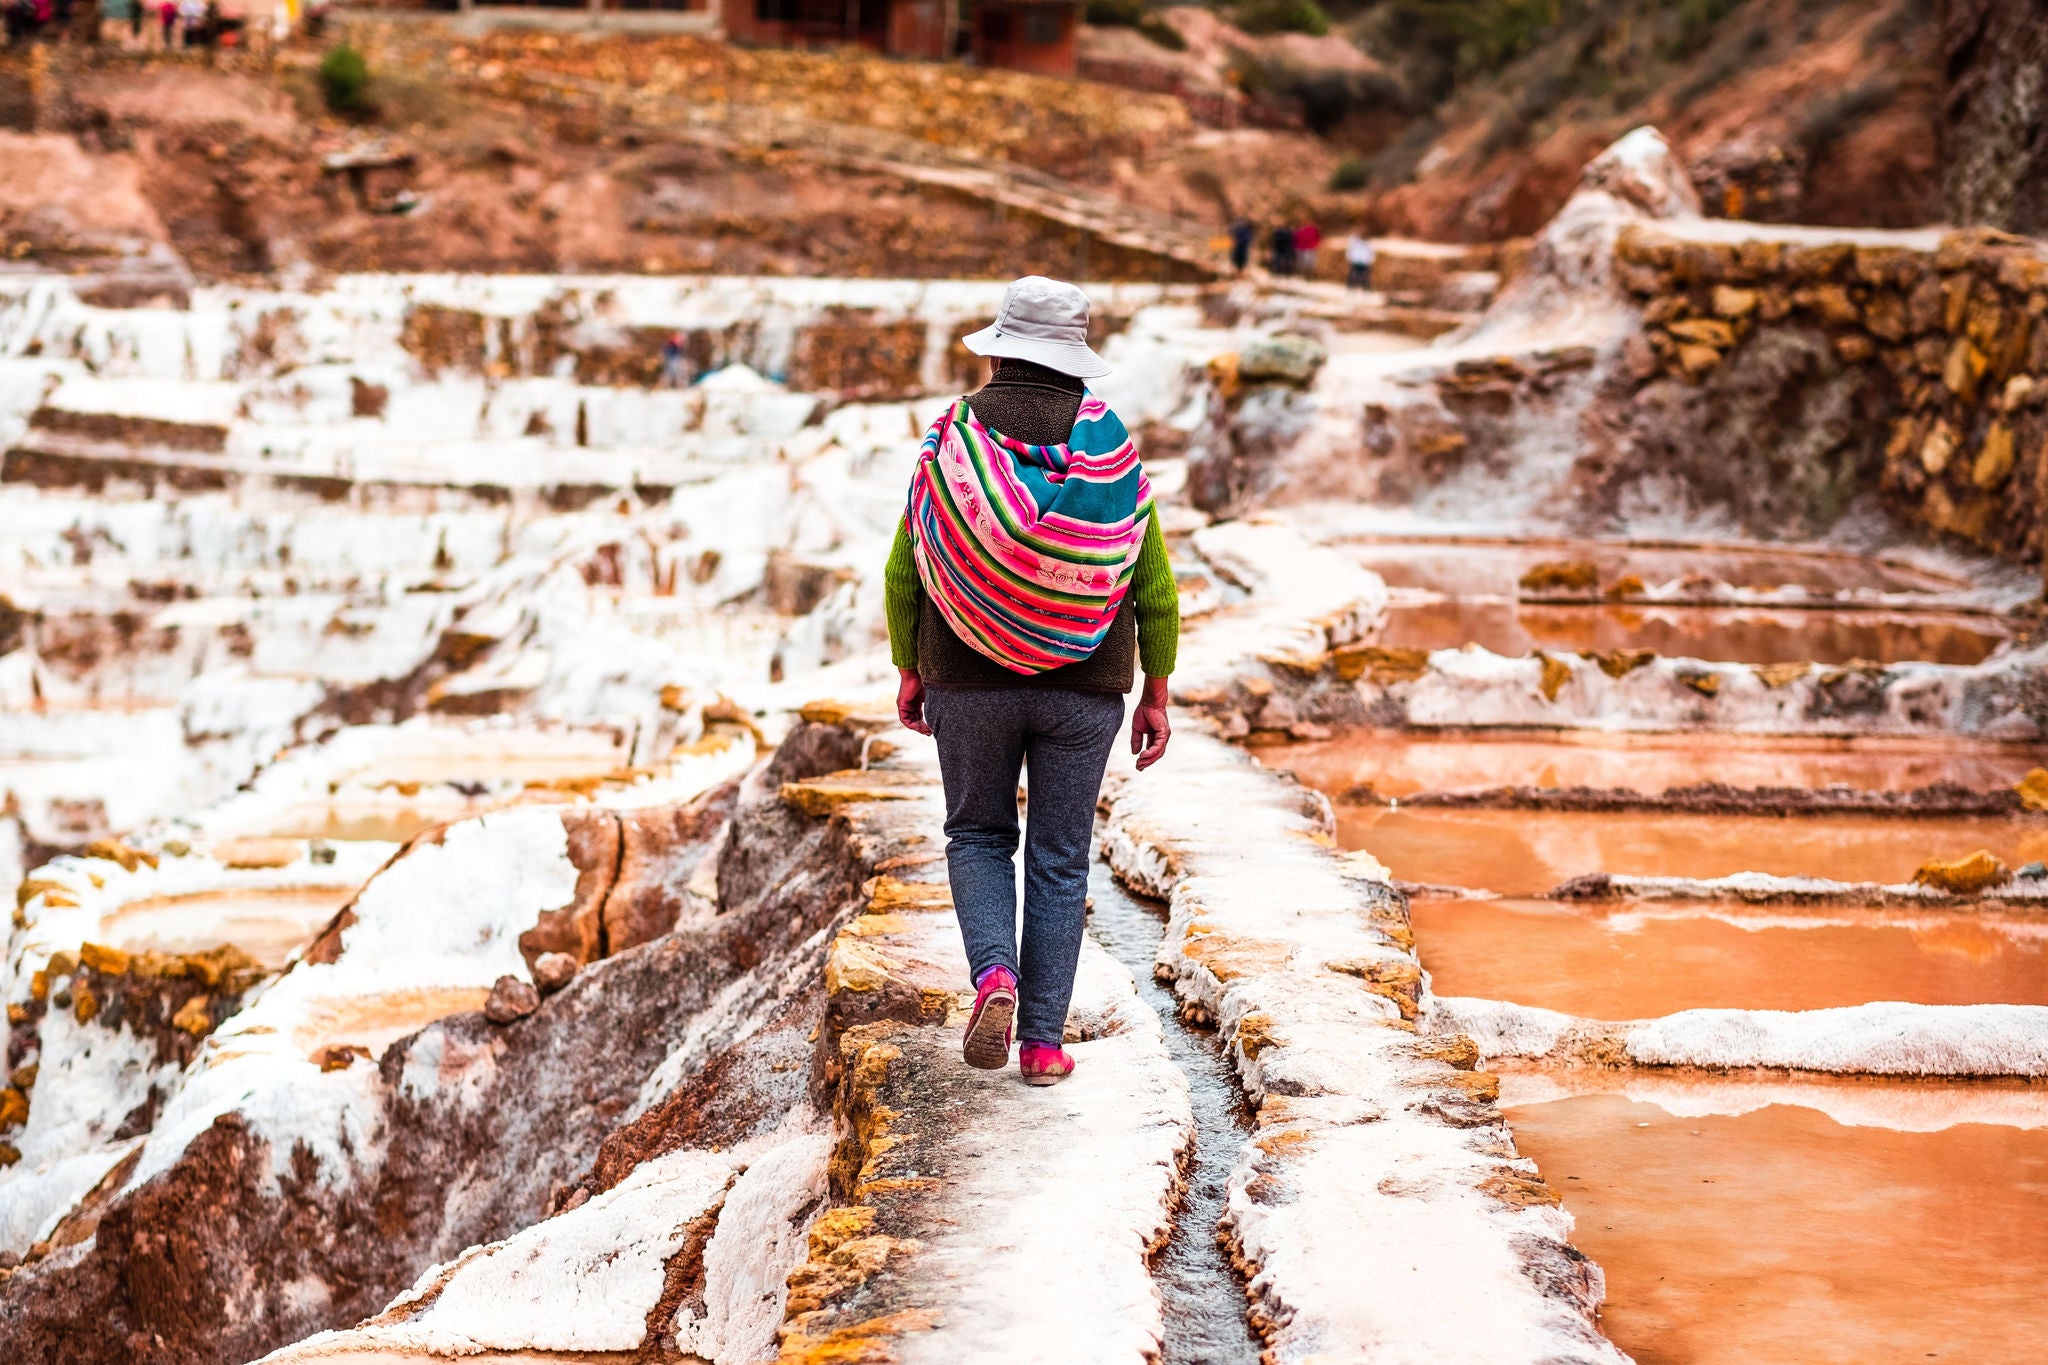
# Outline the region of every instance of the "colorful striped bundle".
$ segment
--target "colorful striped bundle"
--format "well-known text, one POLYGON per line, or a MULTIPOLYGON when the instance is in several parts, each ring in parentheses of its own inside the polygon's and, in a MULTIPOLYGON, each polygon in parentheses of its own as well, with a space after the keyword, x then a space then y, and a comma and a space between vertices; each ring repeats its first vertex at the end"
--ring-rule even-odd
POLYGON ((1040 447, 1011 440, 976 421, 966 400, 957 400, 924 439, 909 492, 908 518, 922 585, 960 639, 1008 670, 1029 676, 1088 657, 1100 644, 1125 597, 1153 507, 1150 485, 1124 424, 1098 397, 1085 393, 1067 443, 1040 447))

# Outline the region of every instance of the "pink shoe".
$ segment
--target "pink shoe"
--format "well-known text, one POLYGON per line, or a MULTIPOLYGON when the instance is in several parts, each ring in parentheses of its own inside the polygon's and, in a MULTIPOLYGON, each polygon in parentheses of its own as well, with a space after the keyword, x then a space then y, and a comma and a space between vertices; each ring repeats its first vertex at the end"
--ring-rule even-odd
POLYGON ((1075 1060, 1061 1047, 1026 1040, 1019 1048, 1020 1069, 1026 1082, 1035 1086, 1049 1086, 1066 1079, 1075 1069, 1075 1060))
POLYGON ((980 1069, 997 1070, 1007 1065, 1011 1039, 1011 1028, 1017 1006, 1016 979, 1008 968, 997 966, 987 970, 980 979, 975 1006, 963 1039, 963 1055, 968 1065, 980 1069))

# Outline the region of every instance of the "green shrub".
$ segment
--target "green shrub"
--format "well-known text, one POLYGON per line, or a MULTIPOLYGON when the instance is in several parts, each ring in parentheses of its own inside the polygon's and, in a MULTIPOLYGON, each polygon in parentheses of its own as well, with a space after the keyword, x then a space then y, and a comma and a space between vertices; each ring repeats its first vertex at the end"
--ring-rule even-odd
POLYGON ((1252 34, 1268 34, 1280 32, 1298 32, 1318 36, 1327 35, 1330 27, 1328 17, 1316 0, 1243 0, 1232 13, 1233 20, 1240 29, 1252 34))
POLYGON ((1088 0, 1085 9, 1085 21, 1092 25, 1105 26, 1140 27, 1146 17, 1145 0, 1088 0))
POLYGON ((1354 156, 1347 156, 1340 161, 1330 176, 1329 189, 1335 192, 1348 192, 1364 189, 1371 180, 1371 166, 1364 159, 1354 156))
POLYGON ((1169 51, 1180 52, 1188 49, 1188 42, 1175 28, 1160 17, 1148 15, 1137 24, 1140 33, 1157 45, 1169 51))
POLYGON ((338 114, 357 115, 369 111, 367 93, 370 77, 366 61, 358 51, 344 43, 330 50, 322 60, 318 69, 319 82, 328 108, 338 114))

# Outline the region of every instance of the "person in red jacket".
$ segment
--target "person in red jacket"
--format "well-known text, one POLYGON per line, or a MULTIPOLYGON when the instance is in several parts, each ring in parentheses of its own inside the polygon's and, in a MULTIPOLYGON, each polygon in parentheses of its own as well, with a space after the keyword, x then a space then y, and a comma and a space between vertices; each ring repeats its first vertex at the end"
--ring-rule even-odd
POLYGON ((1316 253, 1321 243, 1322 236, 1317 226, 1311 222, 1300 225, 1295 231, 1295 253, 1297 258, 1299 273, 1305 277, 1313 277, 1315 272, 1316 253))

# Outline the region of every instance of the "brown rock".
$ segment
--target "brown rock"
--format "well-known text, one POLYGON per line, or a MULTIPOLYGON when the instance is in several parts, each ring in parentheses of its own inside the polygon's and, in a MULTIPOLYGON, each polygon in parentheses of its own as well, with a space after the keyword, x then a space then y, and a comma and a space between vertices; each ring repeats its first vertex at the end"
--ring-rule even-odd
POLYGON ((1828 243, 1809 247, 1794 247, 1787 253, 1785 265, 1788 272, 1797 281, 1814 283, 1837 277, 1852 258, 1854 249, 1849 243, 1828 243))
POLYGON ((1768 688, 1777 689, 1806 676, 1812 669, 1811 662, 1778 662, 1754 665, 1752 671, 1768 688))
POLYGON ((1913 875, 1912 882, 1957 895, 1974 895, 1989 887, 2005 882, 2010 874, 2006 864, 1986 850, 1980 849, 1963 858, 1951 861, 1928 859, 1913 875))
POLYGON ((1972 481, 1979 488, 1989 490, 1997 489, 2007 480, 2014 466, 2014 445, 2012 429, 2005 423, 1999 420, 1990 425, 1972 468, 1972 481))
POLYGON ((579 872, 574 894, 568 906, 539 913, 534 926, 520 935, 520 948, 529 965, 546 952, 562 952, 585 964, 604 956, 602 912, 619 867, 621 834, 618 812, 586 807, 562 811, 562 819, 567 835, 567 853, 579 872))
POLYGON ((1525 593, 1592 592, 1598 585, 1598 569, 1589 561, 1546 561, 1535 565, 1522 575, 1518 582, 1519 590, 1525 593))
POLYGON ((1974 402, 1979 383, 1988 367, 1988 358, 1967 339, 1958 336, 1950 347, 1943 368, 1943 384, 1966 404, 1974 402))
MULTIPOLYGON (((10 1167, 19 1162, 22 1154, 19 1149, 10 1143, 0 1141, 0 1168, 10 1167)), ((0 1270, 11 1270, 20 1264, 19 1257, 12 1252, 0 1253, 0 1270)))
POLYGON ((1949 346, 1937 335, 1922 336, 1914 345, 1913 352, 1916 365, 1922 374, 1932 376, 1941 374, 1945 366, 1949 346))
POLYGON ((1846 363, 1855 364, 1868 360, 1875 354, 1876 348, 1871 338, 1859 332, 1849 332, 1835 336, 1832 343, 1837 356, 1846 363))
POLYGON ((1643 595, 1648 587, 1640 576, 1633 574, 1628 574, 1617 580, 1606 588, 1602 595, 1611 601, 1621 601, 1643 595))
POLYGON ((1975 283, 1973 277, 1966 273, 1959 273, 1948 277, 1942 284, 1942 328, 1952 335, 1963 331, 1970 297, 1975 283))
POLYGON ((204 1036, 212 1030, 214 1023, 209 1007, 211 1002, 210 996, 202 993, 187 1000, 172 1017, 173 1026, 194 1037, 204 1036))
POLYGON ((158 860, 155 854, 134 848, 117 839, 101 839, 89 843, 83 851, 83 857, 108 859, 121 865, 125 871, 133 872, 140 866, 157 867, 158 860))
POLYGON ((1943 472, 1955 450, 1956 436, 1953 428, 1946 421, 1936 422, 1921 446, 1919 454, 1920 463, 1928 474, 1938 476, 1943 472))
POLYGON ((1756 290, 1725 285, 1716 285, 1712 294, 1712 308, 1714 313, 1722 318, 1735 319, 1747 317, 1756 311, 1760 299, 1756 290))
POLYGON ((8 1083, 25 1092, 33 1089, 39 1074, 39 1063, 28 1063, 16 1068, 8 1077, 8 1083))
POLYGON ((1830 325, 1846 325, 1860 321, 1859 312, 1847 289, 1839 284, 1824 284, 1795 291, 1794 301, 1801 308, 1814 313, 1824 322, 1830 325))
POLYGON ((1916 284, 1906 298, 1906 318, 1909 331, 1915 335, 1935 332, 1940 328, 1945 308, 1943 286, 1938 278, 1929 275, 1916 284))
POLYGON ((1589 655, 1603 672, 1613 678, 1619 679, 1653 661, 1656 656, 1654 651, 1646 649, 1617 649, 1589 655))
POLYGON ((1679 680, 1688 687, 1704 696, 1712 697, 1718 693, 1722 681, 1719 673, 1703 672, 1679 674, 1679 680))
POLYGON ((484 1016, 493 1024, 506 1025, 532 1014, 539 1008, 540 995, 533 985, 509 974, 497 978, 484 1005, 484 1016))
POLYGON ((0 1133, 8 1132, 25 1124, 29 1114, 29 1104, 27 1095, 19 1087, 9 1086, 0 1090, 0 1133))
POLYGON ((1979 292, 1970 301, 1965 311, 1964 332, 1977 347, 1988 355, 1996 352, 2007 327, 2004 311, 1995 295, 1979 292))
POLYGON ((1762 320, 1769 321, 1781 320, 1790 314, 1793 308, 1793 301, 1790 292, 1780 283, 1774 281, 1766 285, 1760 296, 1758 315, 1762 320))
POLYGON ((1783 266, 1784 248, 1783 243, 1767 241, 1745 241, 1736 246, 1736 259, 1739 270, 1745 277, 1756 278, 1779 274, 1783 266))
POLYGON ((567 985, 577 973, 580 965, 574 957, 561 952, 548 952, 540 955, 533 966, 536 987, 542 994, 552 994, 567 985))
POLYGON ((1536 656, 1541 666, 1539 687, 1546 700, 1554 702, 1562 688, 1572 675, 1571 667, 1563 661, 1540 651, 1536 656))
POLYGON ((1908 335, 1909 327, 1906 302, 1894 293, 1882 292, 1873 296, 1864 309, 1863 324, 1872 334, 1886 341, 1901 341, 1908 335))
POLYGON ((2023 808, 2030 811, 2048 811, 2048 769, 2037 768, 2030 770, 2014 789, 2020 797, 2023 808))
POLYGON ((80 983, 74 985, 73 994, 73 1009, 75 1017, 80 1024, 90 1022, 99 1012, 100 1004, 98 999, 87 985, 80 983))
POLYGON ((1696 378, 1714 369, 1720 363, 1722 352, 1710 346, 1693 344, 1682 344, 1677 347, 1677 355, 1681 368, 1687 376, 1696 378))
POLYGON ((1689 342, 1724 350, 1734 345, 1736 338, 1734 329, 1728 322, 1713 318, 1691 318, 1667 324, 1667 330, 1682 343, 1689 342))
POLYGON ((367 1047, 354 1044, 329 1044, 316 1049, 308 1059, 320 1067, 323 1073, 347 1069, 360 1060, 368 1060, 371 1055, 367 1047))
POLYGON ((1382 686, 1419 679, 1428 669, 1429 651, 1420 648, 1366 646, 1340 648, 1332 653, 1332 669, 1341 680, 1354 681, 1368 677, 1374 683, 1382 686))
POLYGON ((83 965, 103 974, 116 976, 126 974, 131 964, 131 955, 121 950, 89 942, 81 945, 78 956, 83 965))

